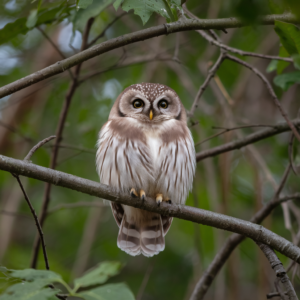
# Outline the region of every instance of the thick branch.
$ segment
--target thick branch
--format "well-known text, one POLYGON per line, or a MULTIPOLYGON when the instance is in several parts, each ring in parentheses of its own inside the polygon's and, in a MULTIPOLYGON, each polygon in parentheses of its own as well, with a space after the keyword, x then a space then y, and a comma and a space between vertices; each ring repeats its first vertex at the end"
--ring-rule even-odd
POLYGON ((293 286, 281 262, 278 258, 274 251, 269 247, 266 245, 261 243, 257 243, 260 248, 263 252, 267 258, 271 266, 274 270, 277 277, 280 278, 281 283, 282 283, 286 290, 289 300, 298 300, 298 298, 296 294, 293 286))
MULTIPOLYGON (((249 135, 245 138, 236 140, 207 150, 202 151, 196 154, 197 162, 206 158, 218 155, 222 153, 230 151, 244 147, 248 145, 277 134, 285 132, 291 130, 289 125, 286 123, 280 123, 271 128, 265 129, 254 133, 249 135)), ((296 127, 300 127, 300 119, 296 119, 291 121, 296 127)))
POLYGON ((154 212, 166 215, 225 230, 235 232, 248 237, 252 239, 256 242, 264 243, 286 256, 300 263, 300 249, 287 240, 259 225, 232 217, 188 206, 163 203, 158 207, 154 199, 148 198, 143 203, 139 199, 135 199, 126 194, 121 194, 112 188, 108 186, 86 179, 82 178, 58 171, 43 167, 30 163, 0 155, 0 169, 6 171, 16 174, 25 176, 43 181, 63 187, 75 190, 87 194, 119 203, 154 212))
MULTIPOLYGON (((114 38, 97 45, 63 60, 14 82, 0 88, 0 98, 4 97, 52 76, 59 74, 73 67, 74 66, 92 58, 107 52, 127 45, 162 35, 183 31, 206 29, 220 29, 247 26, 248 24, 236 18, 223 18, 225 19, 187 20, 160 25, 138 31, 114 38)), ((291 14, 284 14, 280 15, 270 15, 262 17, 259 22, 262 25, 273 25, 275 20, 277 20, 294 23, 299 23, 296 17, 291 14)))
MULTIPOLYGON (((208 268, 203 274, 199 281, 198 281, 192 294, 190 300, 199 300, 203 299, 207 291, 215 277, 223 266, 229 257, 232 252, 245 238, 244 236, 237 234, 233 234, 226 240, 222 247, 212 261, 208 268)), ((282 202, 282 198, 280 201, 279 196, 285 184, 292 166, 289 165, 285 171, 284 174, 272 200, 258 211, 250 220, 250 222, 260 224, 273 210, 277 206, 282 202)))

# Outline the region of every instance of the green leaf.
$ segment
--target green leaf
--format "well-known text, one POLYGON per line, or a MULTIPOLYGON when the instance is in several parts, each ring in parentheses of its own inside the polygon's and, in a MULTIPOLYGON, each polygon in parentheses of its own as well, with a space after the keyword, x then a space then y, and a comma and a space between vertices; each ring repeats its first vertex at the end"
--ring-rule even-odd
POLYGON ((275 71, 277 69, 278 61, 279 60, 272 60, 269 64, 266 70, 268 74, 269 73, 275 71))
MULTIPOLYGON (((285 61, 278 61, 277 68, 277 73, 278 75, 282 73, 285 68, 290 65, 290 63, 285 61)), ((280 46, 279 52, 279 56, 282 57, 289 57, 289 54, 283 46, 280 46)))
POLYGON ((113 5, 116 11, 117 11, 123 1, 124 0, 116 0, 113 5))
POLYGON ((78 8, 80 8, 84 9, 91 5, 93 2, 93 0, 79 0, 77 7, 78 8))
POLYGON ((13 22, 6 24, 0 31, 0 45, 8 42, 19 34, 25 35, 28 31, 37 26, 44 24, 50 23, 57 20, 59 21, 63 19, 68 16, 73 8, 60 5, 60 6, 49 10, 47 9, 42 9, 38 12, 36 21, 34 14, 32 12, 28 18, 20 18, 13 22))
POLYGON ((86 9, 82 9, 80 8, 72 18, 71 20, 73 24, 73 33, 77 30, 83 31, 87 22, 90 18, 98 16, 107 6, 114 2, 114 0, 94 0, 92 4, 87 7, 86 9))
POLYGON ((31 11, 29 17, 27 19, 26 26, 31 29, 32 28, 36 25, 38 18, 38 10, 36 9, 31 11))
POLYGON ((298 54, 292 56, 294 64, 294 67, 299 70, 300 70, 300 55, 298 54))
POLYGON ((286 91, 289 87, 296 83, 300 83, 300 71, 295 71, 297 72, 292 72, 279 75, 274 78, 274 84, 280 87, 284 90, 286 91))
POLYGON ((126 284, 122 283, 118 283, 116 284, 108 284, 79 294, 80 295, 86 300, 116 300, 114 299, 123 300, 134 300, 135 298, 134 296, 126 284))
POLYGON ((274 28, 277 34, 279 35, 281 43, 290 55, 296 54, 300 54, 300 30, 296 26, 292 24, 279 21, 275 21, 275 28, 274 28))
POLYGON ((133 8, 135 14, 141 17, 143 24, 145 24, 149 19, 151 15, 155 12, 166 18, 167 22, 174 21, 177 19, 177 8, 181 10, 180 2, 177 0, 125 0, 122 4, 122 9, 127 12, 133 8))
POLYGON ((81 287, 86 287, 98 284, 102 284, 106 282, 109 278, 118 274, 121 268, 121 263, 119 262, 103 262, 98 266, 87 273, 82 277, 75 279, 74 284, 74 289, 75 291, 79 289, 81 287))
POLYGON ((56 300, 58 299, 54 296, 60 291, 58 290, 44 287, 48 284, 47 280, 36 280, 38 281, 30 282, 24 282, 13 285, 8 288, 3 295, 0 296, 0 300, 56 300))
POLYGON ((26 34, 29 30, 27 26, 26 25, 27 18, 21 18, 11 23, 6 24, 0 31, 0 45, 5 43, 7 42, 18 35, 19 34, 26 34))
POLYGON ((46 270, 45 270, 25 269, 23 270, 9 270, 9 274, 11 277, 20 279, 28 281, 43 280, 47 281, 49 283, 57 282, 61 282, 62 281, 62 277, 58 274, 54 272, 46 270))

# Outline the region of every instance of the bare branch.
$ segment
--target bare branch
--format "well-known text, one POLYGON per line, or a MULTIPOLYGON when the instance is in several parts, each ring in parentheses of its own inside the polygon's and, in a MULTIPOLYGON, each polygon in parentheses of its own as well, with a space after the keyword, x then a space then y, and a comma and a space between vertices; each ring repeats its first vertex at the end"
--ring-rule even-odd
MULTIPOLYGON (((191 297, 190 300, 199 300, 203 299, 208 289, 211 285, 213 280, 225 263, 233 251, 245 238, 244 236, 237 234, 233 234, 226 240, 223 246, 216 255, 213 260, 196 285, 191 297)), ((249 221, 253 223, 259 224, 272 212, 275 207, 282 203, 281 199, 290 200, 290 198, 278 198, 278 196, 282 190, 290 172, 291 166, 289 165, 286 169, 284 173, 280 183, 274 195, 272 200, 258 211, 249 221)), ((297 200, 300 194, 295 194, 297 200)))
POLYGON ((46 269, 48 270, 50 269, 47 255, 45 242, 44 239, 43 232, 37 216, 33 207, 28 197, 20 179, 19 176, 13 173, 12 174, 17 180, 25 198, 28 205, 30 209, 36 224, 37 229, 41 240, 44 258, 45 264, 46 269))
MULTIPOLYGON (((59 54, 63 59, 66 59, 66 57, 61 51, 59 48, 46 33, 39 25, 38 27, 36 27, 49 42, 52 46, 59 54)), ((72 71, 69 68, 68 72, 72 80, 74 78, 73 75, 72 71)))
MULTIPOLYGON (((11 158, 6 156, 0 155, 0 169, 8 172, 33 178, 63 187, 75 190, 80 192, 126 205, 161 214, 179 218, 201 224, 214 227, 221 229, 238 233, 250 238, 257 242, 265 243, 282 254, 300 263, 300 249, 290 242, 267 229, 262 226, 253 223, 228 216, 197 208, 181 205, 163 203, 158 207, 154 199, 148 198, 143 202, 138 199, 133 198, 126 194, 119 193, 114 189, 106 185, 65 173, 33 164, 11 158)), ((272 202, 272 208, 275 206, 272 202)))
POLYGON ((276 275, 283 285, 285 287, 287 296, 289 300, 298 300, 298 298, 296 294, 293 286, 281 262, 278 258, 274 251, 268 246, 264 244, 260 243, 257 243, 257 244, 263 252, 267 258, 276 275))
MULTIPOLYGON (((56 139, 52 151, 51 155, 50 168, 55 169, 57 162, 59 147, 58 147, 62 139, 62 135, 70 105, 74 94, 78 86, 78 79, 80 72, 82 63, 79 63, 76 67, 74 77, 70 85, 63 104, 59 118, 59 121, 56 130, 56 139)), ((42 227, 47 215, 47 211, 50 200, 51 184, 47 183, 45 187, 41 212, 40 213, 39 220, 42 227)), ((90 18, 87 22, 83 36, 81 48, 83 52, 85 48, 86 50, 88 38, 91 27, 94 21, 94 18, 90 18)), ((37 235, 34 243, 34 247, 31 263, 31 267, 34 268, 36 267, 39 250, 40 240, 37 235)))
POLYGON ((88 42, 87 48, 89 48, 94 44, 101 38, 105 35, 106 31, 117 21, 124 16, 130 14, 126 12, 122 13, 122 14, 118 16, 107 25, 100 34, 96 37, 89 43, 88 42))
POLYGON ((188 111, 188 116, 191 117, 194 115, 196 108, 197 108, 201 97, 208 85, 210 81, 214 76, 224 60, 226 55, 224 52, 223 53, 222 51, 217 60, 213 66, 209 71, 207 76, 204 82, 200 87, 198 91, 194 101, 189 112, 188 111))
MULTIPOLYGON (((278 134, 285 132, 290 130, 290 126, 285 122, 284 123, 280 123, 269 129, 265 129, 251 134, 244 138, 233 141, 207 150, 202 151, 196 154, 196 158, 197 162, 206 158, 218 155, 218 154, 230 151, 244 147, 247 145, 252 144, 256 142, 272 136, 278 134)), ((300 127, 300 119, 296 119, 291 121, 296 127, 300 127)))
MULTIPOLYGON (((115 38, 109 40, 99 44, 59 62, 22 78, 14 82, 0 88, 0 98, 4 97, 31 85, 50 77, 63 72, 87 60, 107 52, 127 45, 162 35, 183 31, 207 29, 220 29, 247 26, 248 24, 236 18, 223 18, 225 19, 188 20, 159 25, 128 34, 115 38)), ((269 15, 260 18, 259 23, 261 25, 273 25, 275 20, 278 20, 293 23, 297 23, 299 22, 295 16, 291 14, 283 14, 281 15, 269 15)))
POLYGON ((224 130, 211 136, 201 141, 196 143, 195 146, 199 145, 213 138, 221 135, 227 132, 233 131, 234 130, 246 128, 261 127, 273 127, 271 128, 275 127, 271 125, 266 125, 255 124, 251 125, 243 125, 231 128, 227 128, 215 126, 212 127, 212 129, 222 129, 224 130))
POLYGON ((30 162, 30 160, 32 156, 38 148, 42 147, 45 144, 55 138, 57 137, 54 135, 49 137, 41 141, 31 149, 27 155, 24 159, 25 161, 30 162))
POLYGON ((240 59, 230 55, 226 55, 226 58, 233 61, 238 63, 246 67, 252 71, 262 80, 273 99, 276 105, 284 118, 289 125, 292 131, 298 140, 299 142, 300 140, 300 135, 297 130, 293 124, 289 119, 286 112, 285 112, 278 99, 270 83, 262 73, 257 69, 246 62, 240 59))

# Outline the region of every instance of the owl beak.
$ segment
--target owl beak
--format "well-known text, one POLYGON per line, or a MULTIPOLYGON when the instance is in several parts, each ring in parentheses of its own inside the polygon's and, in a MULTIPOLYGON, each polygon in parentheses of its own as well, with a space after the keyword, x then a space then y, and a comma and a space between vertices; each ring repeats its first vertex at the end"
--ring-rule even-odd
POLYGON ((151 121, 153 118, 153 111, 151 109, 150 112, 149 117, 151 121))

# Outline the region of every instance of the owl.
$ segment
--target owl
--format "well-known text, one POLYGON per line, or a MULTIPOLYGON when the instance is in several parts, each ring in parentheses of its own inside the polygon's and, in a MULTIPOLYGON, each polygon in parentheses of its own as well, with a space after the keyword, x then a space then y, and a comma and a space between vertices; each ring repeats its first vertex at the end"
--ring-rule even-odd
MULTIPOLYGON (((101 183, 111 186, 124 193, 129 193, 133 197, 143 201, 146 196, 155 199, 158 206, 164 201, 170 203, 184 204, 192 185, 196 163, 193 139, 187 125, 187 119, 185 110, 176 92, 165 85, 150 83, 133 84, 127 88, 119 95, 114 104, 109 115, 108 122, 104 124, 100 132, 97 144, 96 165, 101 183)), ((133 256, 141 254, 150 257, 164 250, 165 246, 164 237, 167 233, 172 223, 172 217, 165 216, 155 213, 116 203, 111 202, 112 213, 119 228, 117 244, 120 249, 133 256)))

